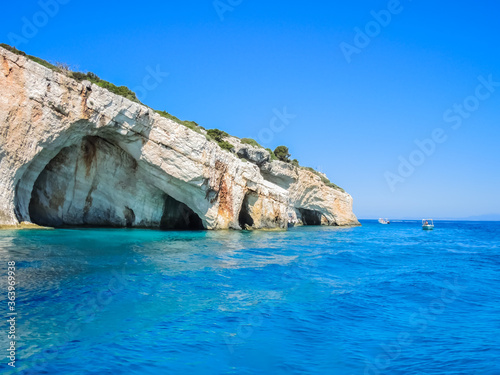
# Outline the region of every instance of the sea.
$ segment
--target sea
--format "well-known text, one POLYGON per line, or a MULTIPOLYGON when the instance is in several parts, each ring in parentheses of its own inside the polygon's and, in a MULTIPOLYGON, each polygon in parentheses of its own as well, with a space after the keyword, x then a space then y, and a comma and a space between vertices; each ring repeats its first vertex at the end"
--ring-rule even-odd
POLYGON ((281 232, 251 231, 166 231, 125 229, 0 230, 0 309, 2 313, 0 331, 0 374, 6 374, 315 374, 448 374, 500 374, 500 222, 436 221, 434 231, 423 231, 419 221, 400 221, 385 225, 365 220, 360 227, 300 227, 281 232))

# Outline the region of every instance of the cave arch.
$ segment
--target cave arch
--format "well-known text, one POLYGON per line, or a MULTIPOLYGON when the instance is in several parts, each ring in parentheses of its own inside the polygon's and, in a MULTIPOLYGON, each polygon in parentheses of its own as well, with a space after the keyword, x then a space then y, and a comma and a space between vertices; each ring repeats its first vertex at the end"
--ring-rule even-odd
POLYGON ((322 214, 318 211, 308 209, 300 208, 298 210, 300 214, 303 225, 312 226, 322 225, 322 214))
POLYGON ((201 218, 191 209, 183 203, 176 200, 166 194, 165 199, 165 203, 163 213, 160 224, 160 229, 165 230, 203 230, 204 228, 201 218))
POLYGON ((64 148, 48 162, 34 182, 28 207, 30 221, 40 225, 53 227, 76 226, 105 227, 132 227, 174 229, 204 229, 203 221, 194 211, 185 204, 176 200, 152 182, 150 173, 143 169, 133 157, 111 140, 96 136, 84 136, 80 142, 64 148))

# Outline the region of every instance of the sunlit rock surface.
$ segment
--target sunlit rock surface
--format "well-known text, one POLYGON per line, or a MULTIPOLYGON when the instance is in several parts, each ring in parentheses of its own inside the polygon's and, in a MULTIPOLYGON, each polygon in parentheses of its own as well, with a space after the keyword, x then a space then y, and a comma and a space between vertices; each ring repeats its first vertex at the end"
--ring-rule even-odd
POLYGON ((285 229, 290 220, 297 220, 297 224, 316 225, 359 225, 352 211, 352 197, 343 191, 326 186, 318 175, 286 163, 271 160, 266 150, 242 144, 233 136, 228 140, 235 145, 235 153, 225 151, 201 134, 171 120, 162 117, 146 106, 131 101, 85 81, 81 83, 0 47, 0 225, 15 225, 22 222, 48 226, 96 226, 145 227, 171 229, 281 229, 285 229))

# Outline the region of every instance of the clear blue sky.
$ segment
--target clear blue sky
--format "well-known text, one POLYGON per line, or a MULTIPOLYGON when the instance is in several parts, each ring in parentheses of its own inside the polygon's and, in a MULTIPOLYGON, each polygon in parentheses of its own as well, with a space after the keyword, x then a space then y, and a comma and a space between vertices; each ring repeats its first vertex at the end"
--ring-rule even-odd
POLYGON ((61 0, 68 3, 45 11, 37 1, 7 2, 2 6, 1 41, 10 44, 15 33, 19 38, 17 48, 50 61, 63 61, 114 83, 132 88, 141 86, 149 67, 170 73, 141 99, 152 108, 165 110, 183 119, 193 120, 207 128, 220 128, 236 136, 255 138, 267 147, 286 145, 302 165, 318 168, 354 196, 354 211, 360 218, 389 217, 460 217, 500 212, 499 185, 500 87, 480 88, 479 99, 474 99, 479 75, 500 82, 500 5, 495 1, 441 3, 429 0, 401 1, 399 8, 385 1, 300 2, 252 0, 234 1, 220 0, 218 13, 212 1, 128 1, 112 2, 89 0, 84 2, 61 0), (413 141, 429 138, 437 128, 443 129, 446 141, 435 145, 435 151, 422 157, 413 141), (297 115, 284 126, 276 120, 272 141, 268 139, 275 110, 297 115), (411 156, 418 165, 413 172, 398 177, 399 156, 407 159, 411 156), (395 12, 386 26, 377 27, 371 12, 390 9, 395 12), (458 128, 456 114, 448 113, 448 123, 443 118, 444 112, 465 101, 468 108, 458 128), (356 27, 364 30, 367 25, 372 34, 368 46, 355 45, 356 27), (344 42, 358 48, 348 63, 340 46, 344 42), (27 20, 39 25, 34 32, 24 25, 27 20), (387 172, 391 173, 394 190, 389 188, 387 172), (223 4, 233 9, 224 11, 223 4))

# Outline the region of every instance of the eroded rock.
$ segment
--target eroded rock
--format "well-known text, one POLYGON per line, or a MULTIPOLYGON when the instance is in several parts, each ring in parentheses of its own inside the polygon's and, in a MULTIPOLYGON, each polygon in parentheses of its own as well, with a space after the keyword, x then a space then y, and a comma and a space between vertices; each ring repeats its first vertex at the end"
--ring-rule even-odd
POLYGON ((285 229, 290 215, 302 219, 301 210, 315 211, 324 225, 357 225, 358 221, 352 212, 352 199, 349 194, 327 186, 314 173, 279 162, 270 162, 268 151, 255 147, 241 145, 235 149, 238 155, 223 150, 215 143, 207 140, 205 136, 169 119, 163 118, 148 107, 131 101, 85 81, 81 83, 0 47, 0 225, 17 225, 22 222, 52 226, 77 225, 162 228, 169 229, 239 229, 243 226, 254 229, 275 228, 285 229))

